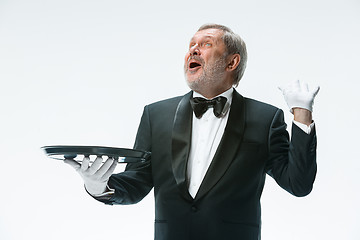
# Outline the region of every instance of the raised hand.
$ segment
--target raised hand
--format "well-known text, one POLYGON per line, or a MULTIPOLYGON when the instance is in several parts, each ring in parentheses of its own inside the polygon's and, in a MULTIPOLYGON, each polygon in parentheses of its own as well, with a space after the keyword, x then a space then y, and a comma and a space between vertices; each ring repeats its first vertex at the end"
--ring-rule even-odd
POLYGON ((296 108, 308 109, 311 113, 313 110, 314 99, 317 94, 318 93, 320 88, 319 86, 310 91, 307 84, 298 80, 296 80, 284 88, 279 87, 283 94, 286 102, 289 107, 291 112, 293 113, 293 109, 296 108))

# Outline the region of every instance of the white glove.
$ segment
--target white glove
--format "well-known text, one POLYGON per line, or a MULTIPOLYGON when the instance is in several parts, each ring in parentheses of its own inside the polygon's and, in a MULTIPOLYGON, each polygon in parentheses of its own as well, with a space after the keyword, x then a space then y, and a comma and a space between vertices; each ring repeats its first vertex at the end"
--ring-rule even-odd
POLYGON ((101 194, 105 192, 107 188, 107 184, 108 180, 115 169, 117 165, 117 161, 109 157, 103 165, 102 162, 102 158, 98 156, 90 167, 89 166, 90 161, 89 157, 84 157, 84 158, 81 164, 74 160, 69 159, 65 159, 64 162, 70 165, 79 173, 83 180, 85 185, 86 190, 92 195, 97 195, 101 194))
POLYGON ((313 109, 314 99, 320 89, 319 85, 314 89, 311 91, 309 91, 307 83, 301 82, 298 80, 295 81, 290 84, 285 88, 283 88, 279 87, 283 94, 286 102, 290 109, 290 112, 293 113, 293 108, 301 108, 306 109, 312 112, 313 109))

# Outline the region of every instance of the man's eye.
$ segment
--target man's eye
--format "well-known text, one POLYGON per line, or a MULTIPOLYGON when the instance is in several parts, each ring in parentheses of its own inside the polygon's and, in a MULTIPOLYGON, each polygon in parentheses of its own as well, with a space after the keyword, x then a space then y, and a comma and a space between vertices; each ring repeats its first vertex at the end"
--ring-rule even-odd
POLYGON ((206 48, 207 47, 211 47, 213 45, 210 43, 205 43, 206 48))

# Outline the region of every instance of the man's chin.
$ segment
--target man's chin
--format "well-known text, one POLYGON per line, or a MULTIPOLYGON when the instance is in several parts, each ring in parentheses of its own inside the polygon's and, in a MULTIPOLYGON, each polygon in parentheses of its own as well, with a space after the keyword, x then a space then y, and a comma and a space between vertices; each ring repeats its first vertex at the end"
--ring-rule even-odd
POLYGON ((205 83, 200 79, 186 79, 187 84, 191 90, 198 92, 202 92, 201 91, 205 86, 204 87, 205 83))
POLYGON ((197 89, 199 85, 199 81, 198 80, 188 79, 186 76, 186 82, 190 89, 195 90, 197 89))

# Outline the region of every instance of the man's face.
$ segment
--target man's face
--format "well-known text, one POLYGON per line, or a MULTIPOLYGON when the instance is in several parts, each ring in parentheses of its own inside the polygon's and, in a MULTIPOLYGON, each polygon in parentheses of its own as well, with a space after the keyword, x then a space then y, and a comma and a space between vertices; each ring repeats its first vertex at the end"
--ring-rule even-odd
POLYGON ((225 80, 226 70, 226 47, 222 39, 223 31, 218 29, 205 29, 196 33, 190 41, 189 50, 185 56, 185 62, 184 66, 185 76, 188 84, 191 89, 199 92, 202 89, 210 87, 214 88, 214 87, 223 85, 225 80))

